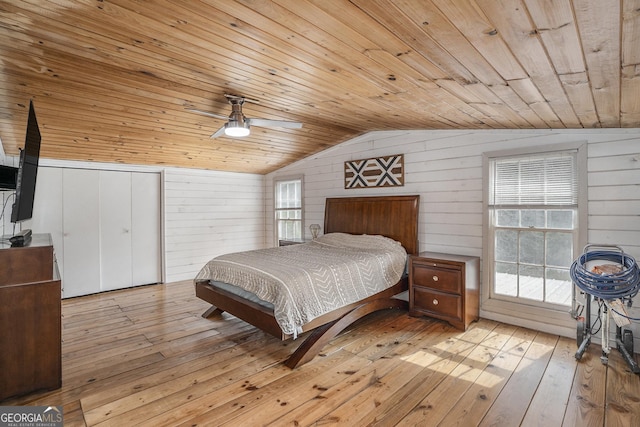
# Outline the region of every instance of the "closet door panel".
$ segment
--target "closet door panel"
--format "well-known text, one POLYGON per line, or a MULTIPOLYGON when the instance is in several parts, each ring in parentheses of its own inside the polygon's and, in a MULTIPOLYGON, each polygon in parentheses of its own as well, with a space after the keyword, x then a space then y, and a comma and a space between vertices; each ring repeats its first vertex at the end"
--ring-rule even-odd
POLYGON ((100 240, 101 290, 108 290, 119 289, 132 286, 132 248, 131 193, 131 172, 100 171, 100 195, 99 200, 100 222, 100 240))
POLYGON ((99 188, 99 175, 96 171, 80 169, 64 169, 62 179, 63 190, 62 195, 63 217, 63 249, 64 253, 63 270, 63 297, 70 297, 100 292, 100 257, 99 188))
POLYGON ((51 234, 53 242, 55 254, 61 276, 64 275, 63 219, 63 170, 60 168, 39 166, 38 170, 34 202, 33 215, 32 220, 24 223, 23 228, 31 228, 34 233, 47 233, 51 234))
POLYGON ((131 211, 132 215, 132 285, 139 285, 161 282, 160 208, 160 173, 132 173, 131 211))

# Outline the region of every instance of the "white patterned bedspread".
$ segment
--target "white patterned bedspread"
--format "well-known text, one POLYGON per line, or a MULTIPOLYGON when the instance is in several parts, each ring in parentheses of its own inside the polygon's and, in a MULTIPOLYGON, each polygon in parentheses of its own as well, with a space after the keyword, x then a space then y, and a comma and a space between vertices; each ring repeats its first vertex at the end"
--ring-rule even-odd
POLYGON ((303 325, 321 315, 365 298, 396 284, 403 275, 407 255, 400 243, 386 237, 375 235, 353 235, 341 233, 330 233, 308 243, 221 255, 208 262, 196 276, 195 280, 213 280, 232 284, 255 294, 261 299, 273 304, 275 317, 283 332, 296 337, 303 325))

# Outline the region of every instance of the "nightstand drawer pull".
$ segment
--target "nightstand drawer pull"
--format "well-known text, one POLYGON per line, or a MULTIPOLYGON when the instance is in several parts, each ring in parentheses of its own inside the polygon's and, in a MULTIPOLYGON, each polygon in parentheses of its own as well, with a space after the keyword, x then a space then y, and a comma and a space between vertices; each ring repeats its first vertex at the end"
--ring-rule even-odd
POLYGON ((439 280, 438 276, 434 275, 433 277, 433 281, 436 282, 439 280))
POLYGON ((438 303, 439 303, 437 299, 433 299, 433 305, 438 305, 438 303))

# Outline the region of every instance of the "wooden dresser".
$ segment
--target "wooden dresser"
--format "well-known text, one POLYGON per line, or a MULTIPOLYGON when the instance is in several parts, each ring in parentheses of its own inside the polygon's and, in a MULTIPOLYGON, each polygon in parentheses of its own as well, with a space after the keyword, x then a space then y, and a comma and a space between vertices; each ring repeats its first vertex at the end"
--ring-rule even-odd
POLYGON ((444 320, 460 329, 465 330, 471 322, 479 319, 479 257, 474 257, 422 251, 419 255, 410 257, 409 266, 409 314, 413 316, 428 316, 444 320))
POLYGON ((23 247, 10 247, 10 242, 0 243, 0 401, 12 396, 21 395, 37 390, 55 389, 61 387, 61 282, 55 260, 52 241, 50 234, 35 234, 29 244, 23 247))

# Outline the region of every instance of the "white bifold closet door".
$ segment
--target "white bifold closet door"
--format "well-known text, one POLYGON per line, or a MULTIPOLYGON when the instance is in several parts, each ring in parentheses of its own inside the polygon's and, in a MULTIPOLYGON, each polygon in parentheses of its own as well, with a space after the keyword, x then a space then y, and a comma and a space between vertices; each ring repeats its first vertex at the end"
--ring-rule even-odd
POLYGON ((99 187, 100 263, 100 277, 101 291, 119 289, 127 287, 160 282, 160 187, 159 174, 155 173, 122 172, 116 171, 100 171, 99 187))
POLYGON ((136 173, 108 171, 100 171, 100 178, 101 290, 110 290, 158 282, 160 278, 160 243, 159 238, 160 222, 159 175, 150 173, 136 173))
POLYGON ((34 208, 34 217, 31 222, 34 232, 51 233, 63 284, 63 298, 71 297, 145 284, 161 282, 160 199, 160 173, 155 173, 43 167, 39 171, 34 208))

